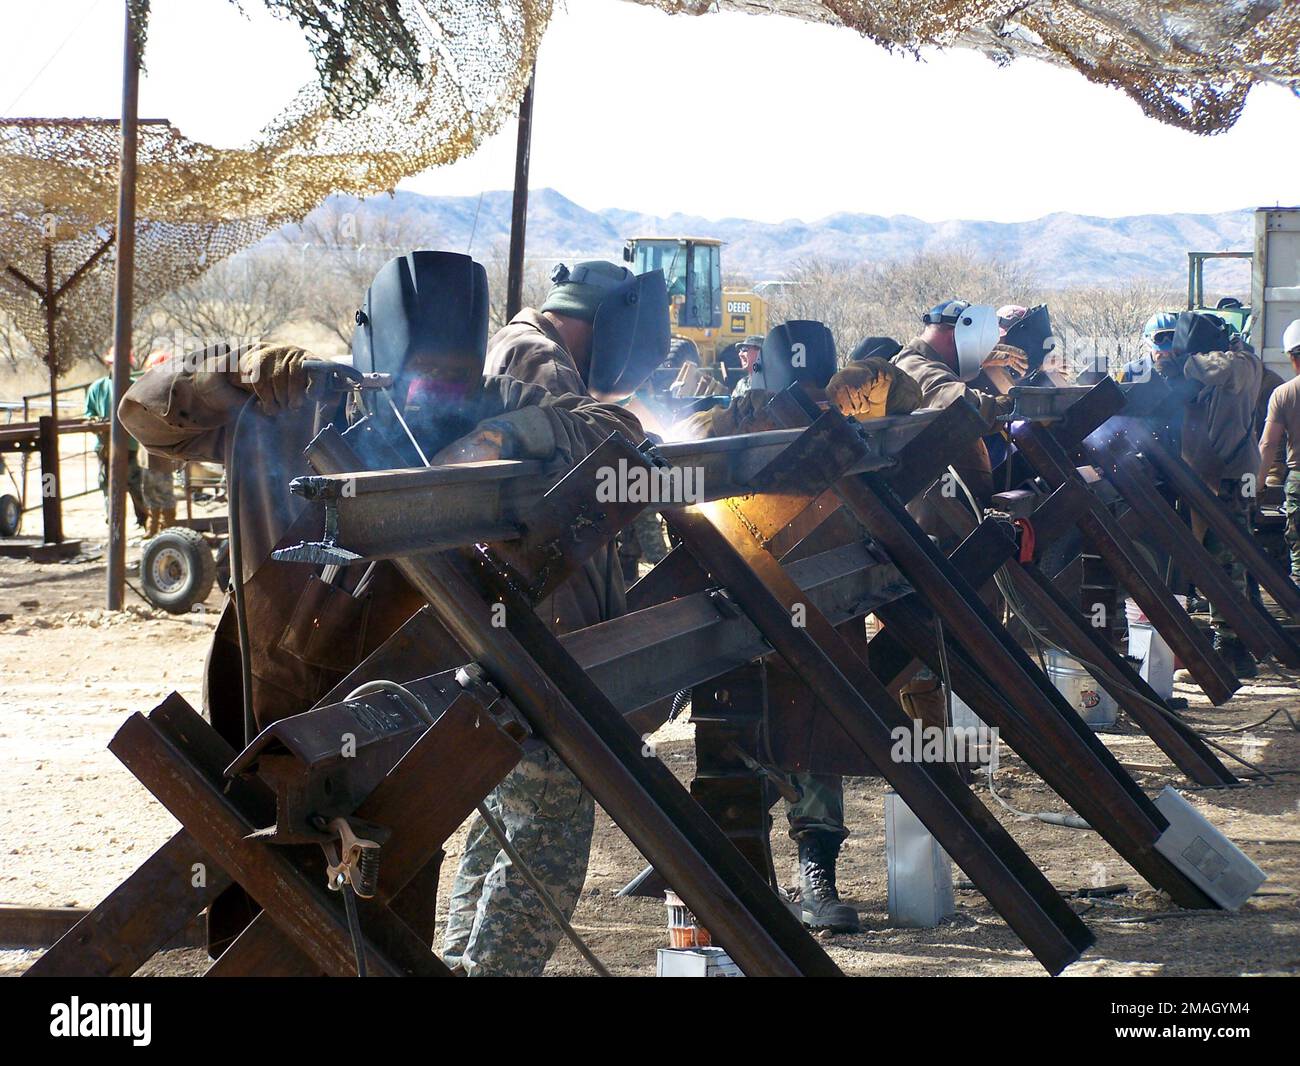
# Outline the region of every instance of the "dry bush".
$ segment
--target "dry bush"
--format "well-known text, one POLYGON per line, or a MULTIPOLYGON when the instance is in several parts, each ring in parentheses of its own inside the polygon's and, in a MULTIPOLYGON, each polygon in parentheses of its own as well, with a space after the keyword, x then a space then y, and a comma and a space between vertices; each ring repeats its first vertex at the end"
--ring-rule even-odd
POLYGON ((355 327, 355 315, 375 274, 387 261, 416 249, 439 247, 438 236, 418 214, 369 209, 345 199, 330 199, 300 225, 285 230, 274 246, 301 278, 301 316, 319 325, 348 347, 355 327))
MULTIPOLYGON (((487 274, 489 297, 489 336, 506 324, 506 308, 508 284, 508 244, 503 242, 493 246, 489 254, 480 260, 487 274)), ((553 259, 525 259, 522 292, 522 306, 537 308, 544 302, 551 286, 550 273, 556 263, 553 259)))
POLYGON ((866 336, 890 336, 904 344, 920 332, 922 312, 946 299, 957 298, 996 306, 1011 302, 1030 304, 1038 301, 1042 288, 1029 270, 1017 264, 982 259, 968 252, 923 253, 904 260, 855 265, 827 259, 803 260, 790 271, 786 282, 767 289, 770 324, 806 317, 829 325, 842 358, 866 336))
POLYGON ((1142 330, 1149 317, 1157 311, 1181 309, 1186 299, 1175 288, 1147 279, 1131 279, 1114 285, 1083 287, 1056 291, 1048 300, 1053 326, 1070 365, 1075 371, 1096 370, 1105 373, 1115 370, 1143 353, 1142 330))

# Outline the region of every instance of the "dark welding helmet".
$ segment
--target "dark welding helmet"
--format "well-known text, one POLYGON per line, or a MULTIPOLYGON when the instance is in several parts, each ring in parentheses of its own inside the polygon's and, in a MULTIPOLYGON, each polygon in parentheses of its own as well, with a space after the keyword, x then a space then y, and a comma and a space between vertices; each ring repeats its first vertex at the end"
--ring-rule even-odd
POLYGON ((1028 358, 1027 375, 1040 369, 1046 354, 1054 349, 1056 345, 1047 305, 1038 305, 1031 308, 1007 326, 1003 342, 1024 351, 1028 358))
POLYGON ((1179 312, 1174 332, 1172 351, 1175 356, 1181 359, 1188 356, 1229 350, 1232 342, 1232 333, 1227 323, 1216 315, 1187 311, 1179 312))
POLYGON ((590 395, 603 402, 619 402, 630 396, 668 356, 671 341, 667 287, 663 273, 655 270, 628 279, 605 292, 601 298, 594 317, 587 385, 590 395))
POLYGON ((777 326, 765 336, 760 356, 751 376, 752 387, 781 392, 796 381, 823 389, 838 368, 834 339, 825 323, 811 320, 793 320, 777 326))
MULTIPOLYGON (((488 287, 485 269, 466 254, 419 249, 389 261, 376 273, 358 313, 352 345, 353 364, 359 370, 393 375, 392 399, 425 444, 435 448, 460 436, 475 424, 482 388, 488 329, 488 287)), ((387 404, 381 402, 378 413, 386 417, 387 404)))

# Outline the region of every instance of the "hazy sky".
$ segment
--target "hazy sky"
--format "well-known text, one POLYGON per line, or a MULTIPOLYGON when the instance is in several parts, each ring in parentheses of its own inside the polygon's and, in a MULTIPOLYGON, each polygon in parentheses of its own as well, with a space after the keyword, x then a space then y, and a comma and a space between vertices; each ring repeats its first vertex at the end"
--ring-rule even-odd
MULTIPOLYGON (((1014 221, 1061 210, 1107 216, 1149 212, 1214 211, 1300 200, 1300 100, 1280 88, 1257 89, 1236 128, 1215 138, 1201 138, 1152 122, 1122 93, 1091 85, 1074 72, 1024 60, 1001 69, 974 52, 933 53, 923 62, 888 54, 850 31, 746 15, 670 16, 614 0, 572 0, 561 6, 542 45, 538 74, 531 184, 552 187, 588 208, 619 207, 653 213, 810 220, 841 211, 1014 221)), ((230 146, 248 140, 315 72, 297 27, 271 18, 257 0, 245 0, 246 20, 228 0, 155 0, 141 101, 141 116, 169 118, 192 138, 230 146)), ((113 116, 118 112, 122 0, 0 0, 0 114, 113 116)), ((471 195, 511 185, 515 132, 512 123, 468 160, 409 179, 402 187, 426 193, 471 195)))

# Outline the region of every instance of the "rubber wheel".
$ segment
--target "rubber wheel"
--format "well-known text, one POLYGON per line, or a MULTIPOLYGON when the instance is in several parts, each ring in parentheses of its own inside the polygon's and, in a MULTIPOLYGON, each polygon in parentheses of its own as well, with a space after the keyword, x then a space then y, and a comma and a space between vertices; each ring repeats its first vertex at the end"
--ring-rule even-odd
POLYGON ((20 528, 22 516, 21 503, 14 495, 2 495, 0 499, 0 536, 7 537, 14 536, 20 528))
POLYGON ((203 602, 212 590, 216 575, 216 562, 212 552, 200 533, 183 527, 174 527, 164 531, 146 542, 140 560, 140 578, 144 593, 155 606, 174 614, 188 613, 195 604, 203 602))

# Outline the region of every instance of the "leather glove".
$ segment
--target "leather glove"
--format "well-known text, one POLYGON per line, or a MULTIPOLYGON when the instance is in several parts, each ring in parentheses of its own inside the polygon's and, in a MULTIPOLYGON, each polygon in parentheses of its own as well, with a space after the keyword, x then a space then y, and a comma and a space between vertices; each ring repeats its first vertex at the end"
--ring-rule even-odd
POLYGON ((1003 343, 998 343, 982 363, 982 367, 1006 367, 1014 371, 1018 374, 1024 374, 1028 366, 1028 356, 1022 349, 1003 343))
POLYGON ((1014 408, 1014 401, 1011 396, 998 394, 980 393, 979 413, 984 420, 991 424, 1000 416, 1010 414, 1014 408))
POLYGON ((490 426, 485 424, 477 427, 468 434, 452 442, 429 459, 430 466, 442 466, 503 459, 508 449, 505 430, 499 426, 490 426))
POLYGON ((709 437, 730 436, 782 428, 764 409, 774 396, 773 392, 762 389, 751 389, 737 398, 733 397, 728 406, 713 408, 709 437))
POLYGON ((860 419, 880 418, 886 415, 892 380, 891 376, 879 367, 874 367, 866 363, 851 363, 833 375, 827 385, 826 391, 828 399, 844 416, 860 419))
POLYGON ((242 353, 239 362, 238 387, 256 394, 265 413, 269 414, 299 408, 305 400, 308 378, 304 361, 313 358, 311 354, 296 346, 259 344, 242 353))

